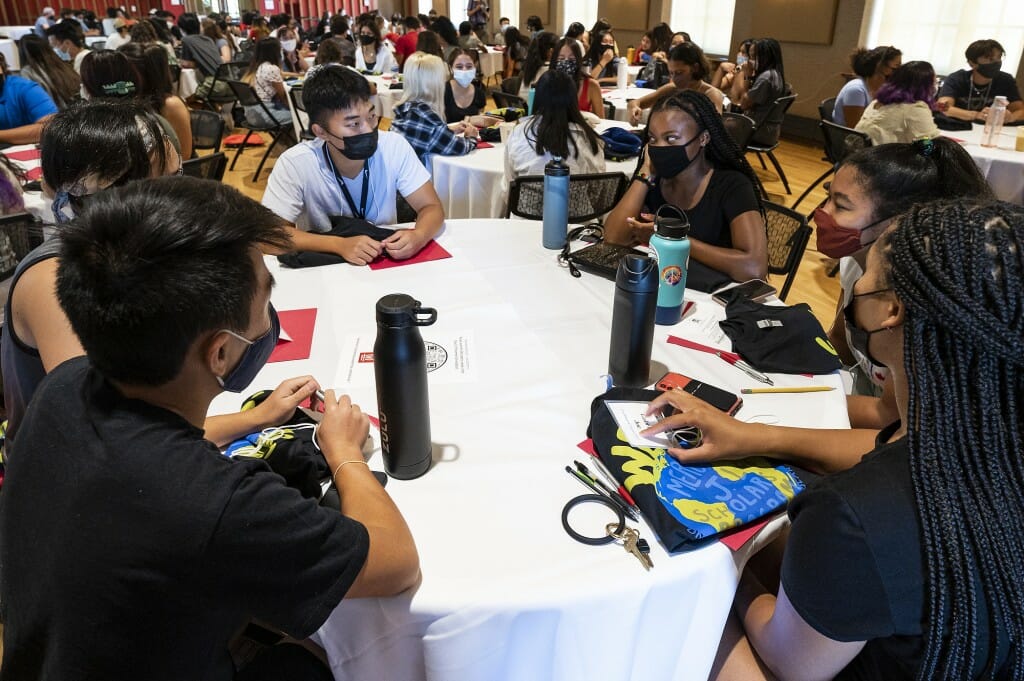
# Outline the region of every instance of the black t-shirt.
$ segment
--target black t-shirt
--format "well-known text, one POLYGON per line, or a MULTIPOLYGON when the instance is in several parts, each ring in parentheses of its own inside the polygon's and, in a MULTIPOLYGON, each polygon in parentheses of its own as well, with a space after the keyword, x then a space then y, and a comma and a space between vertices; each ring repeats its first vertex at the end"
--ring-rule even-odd
MULTIPOLYGON (((842 680, 876 679, 890 681, 915 679, 923 655, 926 628, 924 559, 919 515, 913 491, 909 453, 905 438, 882 445, 898 427, 898 422, 880 432, 875 448, 856 467, 819 480, 790 504, 789 513, 792 523, 782 567, 781 580, 787 596, 796 611, 815 630, 836 641, 868 641, 861 652, 836 678, 842 680)), ((988 643, 987 612, 983 606, 978 620, 983 630, 978 640, 982 651, 988 643)), ((1010 678, 1004 660, 993 666, 1005 668, 996 678, 1010 678)), ((984 660, 976 663, 975 678, 981 674, 984 660)), ((979 582, 974 591, 983 604, 984 600, 979 582)))
POLYGON ((4 625, 4 652, 0 679, 107 679, 188 680, 232 679, 234 672, 227 650, 228 641, 247 619, 256 618, 301 639, 315 632, 342 598, 365 563, 370 539, 363 525, 300 496, 259 460, 229 460, 194 427, 174 413, 122 395, 89 366, 86 358, 74 358, 55 368, 41 384, 23 422, 0 497, 0 588, 4 625))
POLYGON ((966 110, 980 111, 986 107, 991 106, 996 96, 1005 96, 1010 104, 1021 99, 1015 80, 1012 76, 1004 72, 999 72, 988 85, 982 86, 975 85, 972 79, 972 69, 965 69, 950 74, 944 81, 938 97, 954 97, 956 107, 966 110))
POLYGON ((447 81, 445 86, 444 103, 445 118, 447 123, 454 123, 462 121, 468 116, 477 116, 486 105, 486 94, 479 82, 474 82, 474 97, 469 107, 462 108, 457 105, 454 98, 451 82, 447 81))

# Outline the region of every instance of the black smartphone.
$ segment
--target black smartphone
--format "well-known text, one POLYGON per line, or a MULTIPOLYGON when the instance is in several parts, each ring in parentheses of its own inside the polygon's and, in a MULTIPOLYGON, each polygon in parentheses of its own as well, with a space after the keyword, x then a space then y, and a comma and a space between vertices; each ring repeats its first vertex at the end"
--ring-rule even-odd
POLYGON ((744 299, 752 300, 754 302, 763 302, 769 297, 776 294, 776 289, 762 280, 752 280, 717 292, 712 295, 712 299, 726 307, 733 300, 744 299))
POLYGON ((725 390, 674 372, 668 372, 655 384, 658 389, 664 391, 679 389, 683 390, 706 402, 732 416, 739 410, 743 403, 742 398, 725 390))

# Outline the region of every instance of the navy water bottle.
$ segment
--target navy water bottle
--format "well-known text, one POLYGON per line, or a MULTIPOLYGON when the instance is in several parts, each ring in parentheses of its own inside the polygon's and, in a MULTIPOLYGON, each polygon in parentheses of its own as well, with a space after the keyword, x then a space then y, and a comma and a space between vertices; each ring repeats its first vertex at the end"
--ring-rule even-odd
POLYGON ((382 451, 387 474, 398 479, 410 479, 418 477, 429 469, 431 462, 431 441, 425 347, 418 327, 432 325, 437 319, 436 309, 422 307, 420 302, 405 294, 390 294, 379 299, 376 306, 377 334, 374 346, 374 361, 382 451))
POLYGON ((642 387, 649 383, 651 356, 654 334, 655 311, 658 293, 658 273, 657 262, 652 258, 640 255, 626 255, 619 263, 616 278, 609 356, 609 373, 615 386, 632 387, 642 387))
POLYGON ((545 165, 543 200, 543 222, 542 245, 548 249, 562 249, 566 242, 568 227, 568 208, 570 169, 561 158, 556 156, 545 165))
POLYGON ((651 238, 649 244, 656 253, 659 272, 659 281, 655 322, 660 325, 674 325, 680 321, 687 276, 690 248, 688 234, 690 227, 688 220, 683 212, 671 204, 664 204, 658 211, 655 217, 655 233, 651 238), (666 217, 661 215, 661 210, 667 207, 678 213, 679 217, 666 217))

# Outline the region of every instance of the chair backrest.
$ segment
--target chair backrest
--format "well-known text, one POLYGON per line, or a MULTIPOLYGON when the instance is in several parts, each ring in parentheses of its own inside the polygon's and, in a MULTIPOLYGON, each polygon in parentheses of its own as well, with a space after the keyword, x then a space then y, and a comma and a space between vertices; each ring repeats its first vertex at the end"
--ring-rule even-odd
POLYGON ((494 100, 496 106, 500 108, 518 108, 523 110, 527 110, 527 102, 518 96, 496 90, 492 90, 491 95, 494 100))
POLYGON ((872 146, 872 140, 867 134, 842 126, 830 121, 823 121, 819 124, 823 134, 826 157, 836 166, 852 153, 861 149, 872 146))
MULTIPOLYGON (((628 181, 623 173, 588 174, 570 175, 569 193, 569 223, 581 223, 599 218, 612 210, 625 192, 628 181)), ((511 182, 509 192, 509 203, 506 217, 511 214, 524 218, 534 220, 543 220, 543 175, 517 177, 511 182)))
POLYGON ((29 212, 21 212, 0 216, 0 280, 8 278, 13 272, 19 262, 34 248, 43 242, 42 224, 29 212))
POLYGON ((797 94, 788 94, 775 100, 770 108, 760 121, 757 121, 757 129, 768 123, 779 123, 777 130, 773 140, 764 139, 762 135, 758 135, 757 146, 770 146, 778 143, 778 135, 781 131, 781 124, 784 120, 786 113, 798 96, 797 94))
POLYGON ((193 145, 194 149, 209 149, 215 152, 219 152, 225 128, 225 122, 221 115, 215 112, 203 110, 190 109, 190 117, 193 145))
POLYGON ((748 116, 740 113, 727 112, 723 112, 722 117, 722 121, 725 128, 736 145, 741 152, 745 152, 756 127, 754 120, 748 116))
POLYGON ((823 100, 818 107, 820 119, 824 121, 826 120, 830 122, 834 121, 833 115, 836 101, 836 97, 830 97, 823 100))
POLYGON ((417 218, 417 214, 416 212, 402 195, 396 192, 396 222, 400 224, 402 223, 415 222, 417 218))
POLYGON ((231 80, 240 81, 248 68, 249 61, 235 60, 220 65, 217 69, 215 76, 217 81, 231 80))
POLYGON ((238 99, 238 104, 244 107, 249 106, 261 106, 263 103, 256 94, 254 88, 249 84, 241 81, 233 80, 226 81, 234 95, 238 99))
POLYGON ((764 203, 767 221, 769 273, 779 275, 786 275, 785 282, 779 292, 779 298, 784 300, 791 286, 809 239, 812 230, 808 225, 806 216, 783 206, 769 202, 764 203))
POLYGON ((607 120, 615 120, 616 108, 613 102, 607 100, 603 100, 602 102, 604 106, 604 118, 607 120))
POLYGON ((104 50, 106 46, 106 40, 99 40, 94 42, 88 46, 91 51, 97 51, 104 50))
POLYGON ((316 138, 310 131, 309 128, 308 116, 302 99, 303 90, 301 84, 296 84, 289 89, 288 93, 296 119, 301 124, 301 132, 300 137, 304 140, 311 140, 316 138))
POLYGON ((183 174, 194 177, 205 179, 212 179, 218 181, 222 181, 227 165, 227 156, 222 152, 216 153, 192 159, 186 161, 182 163, 183 174))
POLYGON ((179 64, 173 64, 169 66, 171 74, 171 78, 173 83, 179 83, 180 79, 182 68, 179 64))
POLYGON ((514 76, 503 79, 501 83, 501 90, 505 93, 512 95, 518 95, 521 87, 522 80, 521 76, 514 76))

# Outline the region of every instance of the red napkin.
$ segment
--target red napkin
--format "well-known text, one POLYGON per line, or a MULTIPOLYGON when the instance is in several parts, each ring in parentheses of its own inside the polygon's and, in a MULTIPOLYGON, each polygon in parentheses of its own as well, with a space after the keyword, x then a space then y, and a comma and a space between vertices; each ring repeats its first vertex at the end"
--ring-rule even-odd
POLYGON ((33 148, 11 152, 5 152, 5 155, 12 160, 21 161, 27 161, 41 159, 41 150, 33 148))
POLYGON ((41 178, 43 174, 42 167, 36 167, 28 170, 25 175, 27 180, 32 181, 36 180, 41 178))
POLYGON ((277 344, 268 361, 273 362, 290 361, 304 359, 308 359, 310 355, 313 334, 317 312, 316 308, 295 310, 279 311, 278 315, 281 327, 292 340, 279 339, 277 344))
POLYGON ((476 149, 484 149, 493 148, 493 145, 490 143, 485 141, 481 141, 477 143, 476 149))
POLYGON ((452 257, 450 253, 447 251, 434 240, 431 240, 420 252, 408 259, 402 260, 396 260, 382 255, 373 261, 369 263, 368 267, 372 270, 378 270, 444 259, 452 257))

